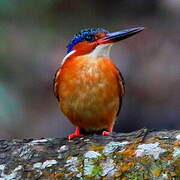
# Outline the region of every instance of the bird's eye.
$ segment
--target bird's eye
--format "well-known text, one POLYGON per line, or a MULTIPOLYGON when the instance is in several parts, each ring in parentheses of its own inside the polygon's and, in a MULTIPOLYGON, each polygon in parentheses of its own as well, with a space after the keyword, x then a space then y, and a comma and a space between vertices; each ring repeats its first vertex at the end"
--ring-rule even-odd
POLYGON ((87 35, 85 38, 85 40, 89 42, 94 42, 92 41, 96 40, 96 37, 93 35, 87 35))

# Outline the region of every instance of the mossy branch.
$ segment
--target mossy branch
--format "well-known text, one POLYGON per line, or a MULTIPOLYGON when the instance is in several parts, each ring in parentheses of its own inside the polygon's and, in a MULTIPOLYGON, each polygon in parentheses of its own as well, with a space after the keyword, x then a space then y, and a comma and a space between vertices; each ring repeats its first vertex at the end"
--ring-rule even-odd
POLYGON ((160 179, 180 179, 180 130, 168 131, 149 131, 146 129, 141 129, 141 130, 125 134, 124 133, 114 134, 106 137, 98 135, 81 137, 73 140, 68 140, 65 138, 49 138, 37 140, 28 139, 22 140, 0 140, 0 179, 10 180, 13 179, 19 180, 50 179, 63 179, 67 180, 78 179, 82 180, 101 179, 105 180, 118 179, 127 180, 160 179))

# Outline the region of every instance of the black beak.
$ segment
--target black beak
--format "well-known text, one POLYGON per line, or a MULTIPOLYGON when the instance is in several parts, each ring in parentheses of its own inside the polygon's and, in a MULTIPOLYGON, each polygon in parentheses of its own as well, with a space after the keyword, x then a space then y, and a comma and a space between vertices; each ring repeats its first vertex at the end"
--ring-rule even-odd
POLYGON ((138 28, 133 28, 122 30, 117 32, 109 33, 106 35, 107 36, 103 38, 98 40, 98 43, 101 44, 113 43, 119 41, 123 40, 132 36, 144 30, 144 27, 136 27, 138 28))

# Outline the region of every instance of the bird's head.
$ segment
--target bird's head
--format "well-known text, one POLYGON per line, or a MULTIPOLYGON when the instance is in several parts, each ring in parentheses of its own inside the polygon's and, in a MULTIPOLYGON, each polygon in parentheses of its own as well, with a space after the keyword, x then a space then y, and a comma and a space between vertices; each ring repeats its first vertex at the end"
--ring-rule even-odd
POLYGON ((136 28, 132 28, 123 30, 116 32, 111 33, 104 29, 100 28, 93 28, 81 30, 79 33, 74 36, 67 46, 67 53, 75 52, 79 55, 84 55, 88 54, 98 56, 108 56, 109 54, 110 48, 112 45, 114 43, 132 36, 141 31, 145 28, 141 27, 138 27, 136 28))

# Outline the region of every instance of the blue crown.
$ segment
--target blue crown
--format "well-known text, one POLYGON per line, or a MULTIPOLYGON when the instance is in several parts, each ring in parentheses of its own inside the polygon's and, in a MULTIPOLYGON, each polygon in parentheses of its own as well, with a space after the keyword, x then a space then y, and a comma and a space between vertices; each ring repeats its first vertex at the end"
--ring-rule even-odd
POLYGON ((71 50, 72 52, 73 46, 82 41, 86 40, 86 36, 87 37, 91 35, 95 35, 94 34, 102 32, 107 33, 108 33, 108 31, 104 29, 100 28, 87 28, 89 29, 84 29, 79 32, 78 34, 74 35, 74 36, 67 46, 67 52, 68 54, 71 50))

